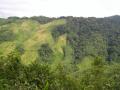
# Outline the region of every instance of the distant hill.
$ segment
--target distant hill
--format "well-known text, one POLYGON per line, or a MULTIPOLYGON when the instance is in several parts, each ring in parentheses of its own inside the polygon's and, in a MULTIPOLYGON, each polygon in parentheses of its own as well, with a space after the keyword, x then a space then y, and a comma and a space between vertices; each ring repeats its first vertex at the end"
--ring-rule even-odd
POLYGON ((54 62, 62 60, 66 60, 71 62, 78 63, 86 57, 91 57, 100 56, 109 61, 115 61, 119 62, 120 56, 120 16, 114 16, 103 18, 99 18, 91 17, 87 18, 79 17, 68 17, 52 18, 41 16, 39 17, 33 17, 29 18, 25 17, 21 18, 17 17, 10 17, 7 19, 0 19, 0 56, 4 56, 10 53, 11 52, 16 51, 20 53, 22 61, 22 63, 27 64, 29 64, 35 61, 35 60, 39 60, 40 62, 45 61, 45 57, 48 58, 47 62, 51 62, 54 61, 54 62), (45 52, 50 52, 46 50, 40 48, 44 47, 47 48, 52 51, 50 55, 45 52))

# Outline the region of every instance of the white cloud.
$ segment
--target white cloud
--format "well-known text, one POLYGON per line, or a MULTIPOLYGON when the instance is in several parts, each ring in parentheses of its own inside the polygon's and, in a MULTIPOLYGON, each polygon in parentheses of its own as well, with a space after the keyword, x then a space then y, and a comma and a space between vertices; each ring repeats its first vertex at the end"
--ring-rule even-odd
POLYGON ((120 15, 120 4, 119 6, 120 1, 118 0, 0 0, 0 17, 17 16, 21 16, 19 17, 26 16, 37 16, 41 15, 53 17, 62 16, 82 16, 87 17, 91 16, 100 17, 109 16, 117 14, 120 15))

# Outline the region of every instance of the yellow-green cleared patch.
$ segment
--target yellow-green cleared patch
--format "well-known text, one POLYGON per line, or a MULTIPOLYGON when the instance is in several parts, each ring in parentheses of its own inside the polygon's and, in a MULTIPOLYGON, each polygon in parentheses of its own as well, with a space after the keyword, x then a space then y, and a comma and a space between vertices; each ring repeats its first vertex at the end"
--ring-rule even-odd
POLYGON ((63 47, 67 46, 66 45, 66 34, 61 36, 60 36, 56 42, 54 46, 54 50, 59 52, 62 53, 63 53, 63 47))
POLYGON ((85 70, 90 69, 92 66, 93 58, 89 56, 84 58, 83 59, 80 64, 78 64, 79 69, 81 72, 85 70))
POLYGON ((32 62, 37 59, 38 55, 37 53, 38 47, 39 49, 41 45, 45 43, 49 43, 50 47, 54 50, 54 53, 57 53, 58 52, 59 55, 57 55, 58 57, 58 59, 61 55, 59 53, 63 53, 62 48, 62 47, 66 45, 66 35, 64 35, 60 36, 57 42, 55 42, 51 34, 51 29, 56 26, 59 25, 65 24, 65 20, 63 19, 61 20, 56 20, 46 24, 43 24, 39 26, 39 30, 36 31, 28 40, 24 41, 23 45, 25 50, 25 53, 21 56, 22 60, 22 61, 24 64, 28 64, 32 62), (57 49, 57 52, 56 50, 54 49, 57 49))
POLYGON ((13 51, 14 51, 15 47, 16 47, 15 43, 11 42, 5 42, 1 44, 0 45, 0 55, 7 55, 13 51))

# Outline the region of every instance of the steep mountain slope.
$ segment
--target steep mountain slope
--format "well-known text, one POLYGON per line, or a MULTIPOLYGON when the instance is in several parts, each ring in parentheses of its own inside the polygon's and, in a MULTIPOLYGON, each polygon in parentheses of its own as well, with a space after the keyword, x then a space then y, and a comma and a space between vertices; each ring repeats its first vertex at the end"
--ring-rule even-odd
MULTIPOLYGON (((3 29, 7 30, 8 28, 10 32, 11 31, 14 35, 14 39, 12 40, 8 40, 1 42, 0 46, 1 50, 0 49, 1 55, 5 55, 13 51, 17 48, 21 51, 22 54, 21 55, 22 62, 25 64, 28 64, 32 62, 38 58, 39 57, 38 55, 38 51, 37 51, 40 47, 42 44, 47 43, 48 43, 54 52, 54 54, 58 54, 57 55, 61 54, 62 55, 58 57, 58 58, 62 57, 63 53, 62 48, 64 46, 66 46, 66 35, 63 35, 59 37, 58 41, 55 41, 52 36, 51 34, 51 30, 57 26, 59 25, 63 25, 67 22, 63 19, 59 20, 55 20, 51 22, 45 24, 41 24, 36 21, 32 20, 18 20, 16 24, 16 22, 14 23, 15 22, 8 24, 3 25, 0 27, 2 32, 3 29)), ((56 58, 56 55, 55 56, 56 58)))

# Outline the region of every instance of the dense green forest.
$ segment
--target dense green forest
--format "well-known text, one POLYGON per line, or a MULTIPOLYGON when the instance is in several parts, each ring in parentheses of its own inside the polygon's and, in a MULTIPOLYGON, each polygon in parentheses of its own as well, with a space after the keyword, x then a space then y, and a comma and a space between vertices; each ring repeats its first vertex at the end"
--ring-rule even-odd
POLYGON ((21 18, 17 17, 10 17, 6 19, 0 17, 0 90, 120 90, 120 16, 115 16, 100 18, 90 17, 86 18, 82 17, 74 17, 70 16, 66 17, 63 16, 58 18, 51 18, 43 16, 25 17, 21 18))

